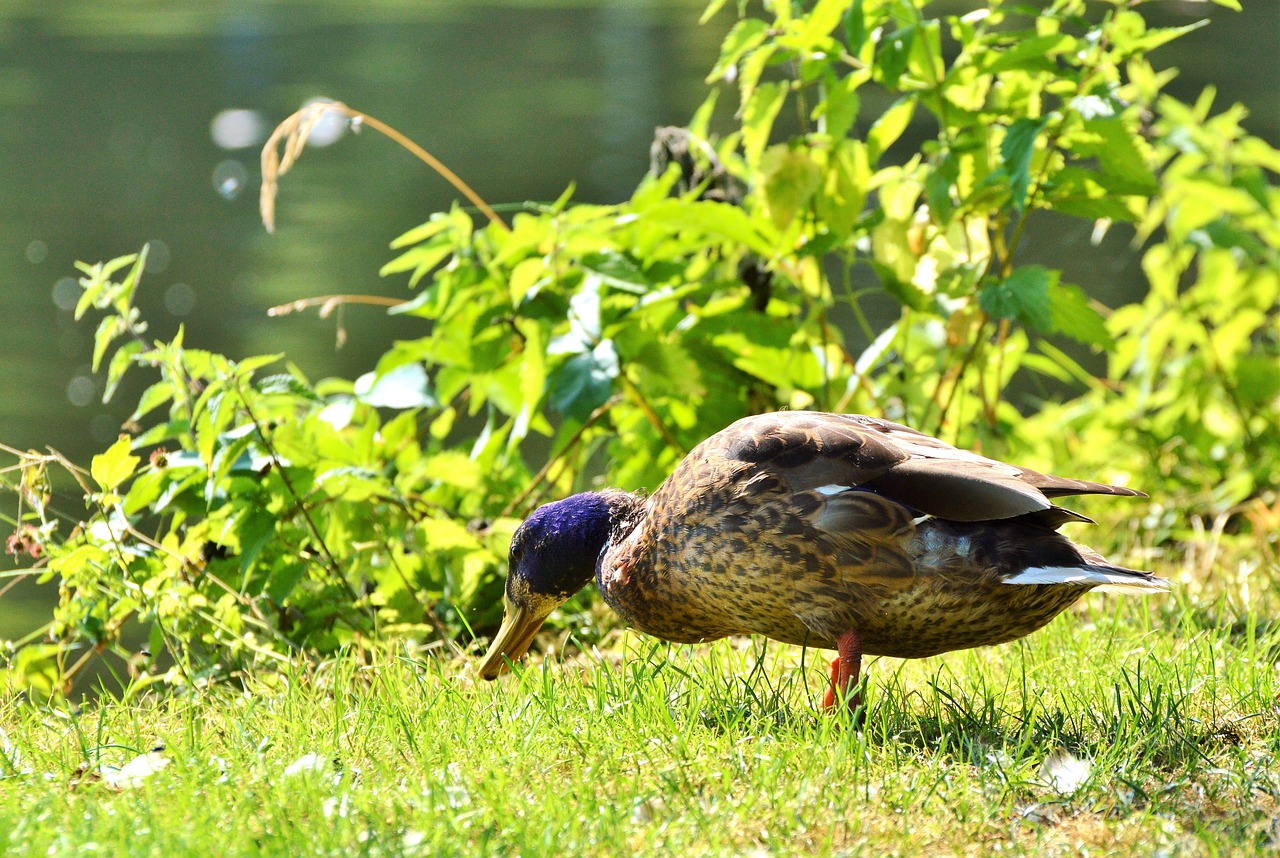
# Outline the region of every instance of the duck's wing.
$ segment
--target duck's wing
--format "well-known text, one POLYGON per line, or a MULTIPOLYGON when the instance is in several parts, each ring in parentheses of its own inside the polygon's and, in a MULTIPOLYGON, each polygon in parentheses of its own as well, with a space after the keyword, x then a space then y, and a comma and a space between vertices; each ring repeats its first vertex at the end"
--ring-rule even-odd
POLYGON ((868 490, 917 514, 964 522, 998 520, 1038 513, 1048 527, 1081 517, 1053 506, 1050 497, 1090 493, 1138 496, 1139 492, 1126 488, 1047 475, 961 450, 933 437, 896 423, 858 415, 840 415, 815 412, 779 412, 742 419, 714 437, 716 453, 728 459, 750 464, 757 473, 782 480, 793 495, 813 492, 826 500, 821 515, 833 524, 838 517, 865 527, 869 508, 883 517, 887 506, 858 496, 854 489, 868 490))

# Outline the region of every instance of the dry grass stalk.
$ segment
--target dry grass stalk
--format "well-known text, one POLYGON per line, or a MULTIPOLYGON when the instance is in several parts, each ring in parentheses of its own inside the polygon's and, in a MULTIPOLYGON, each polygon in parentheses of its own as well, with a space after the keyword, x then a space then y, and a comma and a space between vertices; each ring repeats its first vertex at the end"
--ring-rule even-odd
POLYGON ((346 304, 364 304, 391 307, 395 307, 405 302, 400 299, 385 296, 353 294, 327 295, 297 300, 268 308, 267 315, 272 317, 285 315, 318 306, 320 319, 328 318, 336 308, 346 304))
POLYGON ((279 180, 293 165, 301 155, 311 134, 327 112, 334 111, 347 116, 356 127, 367 126, 385 135, 412 153, 448 181, 486 216, 492 224, 505 230, 507 225, 478 194, 456 174, 423 148, 392 127, 371 116, 354 110, 341 102, 319 99, 306 105, 279 124, 264 145, 261 158, 262 178, 260 197, 260 213, 267 231, 274 232, 275 218, 275 204, 279 180), (279 152, 283 142, 283 155, 279 152))

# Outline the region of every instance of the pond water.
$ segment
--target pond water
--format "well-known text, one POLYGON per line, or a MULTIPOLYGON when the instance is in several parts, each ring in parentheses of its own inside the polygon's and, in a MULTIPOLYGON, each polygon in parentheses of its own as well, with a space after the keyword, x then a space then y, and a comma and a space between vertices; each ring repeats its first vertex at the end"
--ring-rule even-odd
MULTIPOLYGON (((389 318, 376 307, 346 311, 347 345, 335 348, 335 324, 310 314, 268 319, 266 308, 304 297, 335 293, 408 295, 404 278, 379 279, 389 240, 451 202, 453 190, 406 153, 376 134, 341 135, 326 147, 313 146, 282 185, 277 234, 268 236, 257 219, 258 151, 270 127, 308 100, 322 96, 340 99, 399 128, 461 174, 490 202, 554 199, 573 181, 582 200, 602 202, 625 198, 645 169, 654 126, 685 123, 704 95, 703 78, 733 17, 726 12, 699 28, 702 0, 475 3, 468 0, 253 0, 137 2, 3 0, 0 17, 0 313, 15 323, 0 340, 0 442, 20 448, 56 448, 80 463, 115 437, 130 400, 104 405, 90 372, 93 326, 72 323, 74 260, 104 260, 153 244, 140 297, 156 337, 167 338, 183 323, 187 343, 242 356, 283 350, 312 378, 365 373, 392 339, 420 334, 422 321, 389 318)), ((1184 70, 1174 91, 1188 99, 1209 81, 1220 86, 1219 105, 1242 100, 1252 108, 1251 130, 1274 141, 1280 126, 1278 16, 1276 0, 1246 0, 1243 15, 1201 1, 1159 4, 1160 23, 1179 24, 1210 16, 1214 24, 1159 51, 1157 61, 1184 70)), ((1122 237, 1100 269, 1075 272, 1077 280, 1106 278, 1131 297, 1142 289, 1137 265, 1122 237)), ((1048 264, 1062 264, 1088 233, 1055 237, 1048 264)))

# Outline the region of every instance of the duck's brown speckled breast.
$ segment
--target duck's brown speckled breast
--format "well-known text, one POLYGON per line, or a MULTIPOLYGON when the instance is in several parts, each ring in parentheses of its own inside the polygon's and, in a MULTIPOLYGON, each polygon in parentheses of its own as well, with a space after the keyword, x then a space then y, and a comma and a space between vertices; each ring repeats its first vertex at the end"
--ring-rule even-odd
MULTIPOLYGON (((738 634, 762 633, 778 639, 803 641, 805 626, 785 608, 792 600, 788 558, 752 539, 753 524, 764 509, 747 510, 737 497, 749 469, 745 464, 700 455, 697 449, 649 499, 647 513, 630 535, 605 553, 597 582, 606 601, 632 626, 668 641, 692 643, 738 634), (698 461, 699 468, 688 467, 689 461, 698 461)), ((797 552, 789 560, 803 564, 805 559, 797 552)))

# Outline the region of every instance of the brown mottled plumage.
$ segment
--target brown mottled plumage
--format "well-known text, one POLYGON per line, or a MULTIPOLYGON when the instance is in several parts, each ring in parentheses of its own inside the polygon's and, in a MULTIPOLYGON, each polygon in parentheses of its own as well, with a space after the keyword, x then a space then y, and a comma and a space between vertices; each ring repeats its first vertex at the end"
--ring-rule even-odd
POLYGON ((1046 475, 978 456, 901 425, 868 417, 810 412, 781 412, 742 419, 698 445, 649 499, 619 491, 581 494, 538 509, 513 538, 504 623, 480 669, 485 678, 495 678, 507 661, 519 658, 550 611, 594 576, 605 600, 634 627, 667 641, 700 643, 730 635, 761 634, 783 642, 838 649, 827 706, 842 696, 854 707, 861 654, 910 658, 1017 639, 1043 626, 1083 594, 1098 587, 1135 591, 1167 591, 1167 581, 1113 565, 1055 531, 1064 522, 1089 520, 1052 504, 1050 498, 1075 494, 1141 495, 1130 489, 1046 475))

